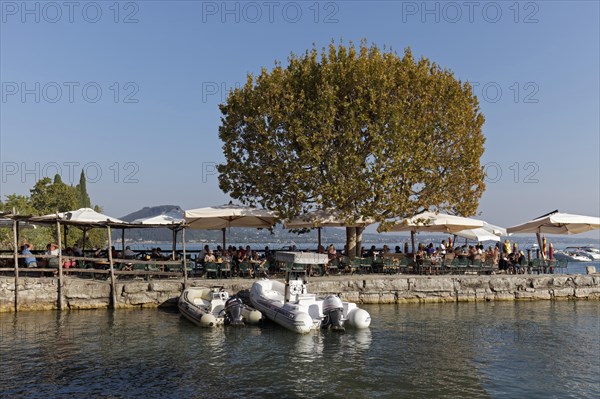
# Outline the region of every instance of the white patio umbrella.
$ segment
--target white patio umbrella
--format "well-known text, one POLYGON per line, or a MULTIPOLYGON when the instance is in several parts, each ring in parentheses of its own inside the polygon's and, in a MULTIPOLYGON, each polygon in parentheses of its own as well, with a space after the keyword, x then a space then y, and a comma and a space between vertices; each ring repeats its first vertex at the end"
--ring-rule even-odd
POLYGON ((233 227, 266 228, 270 228, 276 223, 277 217, 277 213, 272 211, 247 206, 228 204, 225 205, 187 210, 184 213, 184 220, 189 228, 215 230, 219 229, 223 231, 223 248, 225 248, 226 240, 226 228, 233 227))
MULTIPOLYGON (((167 213, 149 217, 136 219, 130 223, 134 224, 138 224, 146 226, 159 227, 163 226, 170 229, 172 233, 172 256, 174 260, 176 256, 177 231, 182 229, 185 222, 182 212, 171 211, 167 213)), ((182 240, 184 238, 182 232, 182 240)), ((185 246, 184 242, 182 246, 185 246)))
POLYGON ((450 233, 454 234, 463 230, 483 227, 484 221, 457 216, 426 211, 412 217, 396 221, 389 230, 392 231, 411 231, 411 237, 413 254, 415 254, 415 242, 414 235, 419 231, 437 232, 450 233))
POLYGON ((90 208, 81 208, 76 210, 52 214, 31 218, 30 220, 34 222, 37 221, 67 221, 73 224, 92 224, 115 223, 127 223, 117 218, 116 218, 97 212, 90 208))
MULTIPOLYGON (((82 229, 83 233, 83 249, 85 249, 85 237, 88 229, 95 227, 103 227, 110 223, 127 225, 127 223, 117 218, 100 213, 90 208, 81 208, 76 210, 45 215, 29 219, 33 222, 39 221, 44 222, 57 221, 76 226, 82 229)), ((65 232, 65 246, 67 245, 66 240, 66 229, 65 232)))
POLYGON ((171 225, 179 225, 184 223, 185 221, 182 214, 173 212, 163 214, 159 215, 150 217, 135 219, 137 220, 132 221, 133 224, 156 225, 163 225, 167 227, 171 225))
MULTIPOLYGON (((535 233, 537 237, 539 248, 543 247, 541 238, 541 234, 564 234, 568 235, 581 233, 597 229, 600 229, 600 217, 596 217, 562 213, 557 210, 537 218, 531 221, 507 228, 507 232, 513 234, 535 233)), ((543 258, 545 259, 545 253, 542 253, 543 258)))
POLYGON ((375 222, 371 219, 358 218, 358 220, 349 222, 343 218, 341 216, 340 212, 332 209, 323 209, 310 212, 285 222, 284 223, 285 228, 318 228, 318 246, 321 247, 321 229, 324 227, 365 227, 375 222))
POLYGON ((454 235, 470 240, 474 240, 479 242, 484 241, 500 241, 500 237, 507 235, 507 231, 503 228, 498 226, 492 225, 484 221, 483 227, 473 229, 461 230, 454 235))

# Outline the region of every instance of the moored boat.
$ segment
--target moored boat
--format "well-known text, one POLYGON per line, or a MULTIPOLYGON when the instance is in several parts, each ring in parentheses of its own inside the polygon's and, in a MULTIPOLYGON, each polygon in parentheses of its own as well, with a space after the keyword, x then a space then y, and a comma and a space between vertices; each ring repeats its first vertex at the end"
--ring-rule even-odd
POLYGON ((565 260, 569 262, 589 262, 593 260, 585 254, 578 250, 570 249, 566 249, 564 250, 558 250, 553 253, 554 257, 558 260, 565 260))
POLYGON ((254 283, 250 292, 250 300, 253 306, 264 314, 267 318, 288 329, 298 333, 307 333, 313 330, 328 328, 337 331, 344 331, 347 326, 360 329, 369 327, 371 320, 369 313, 352 302, 343 302, 337 295, 330 295, 323 298, 317 298, 315 294, 307 293, 307 275, 304 266, 308 264, 316 264, 327 261, 326 254, 324 259, 320 259, 318 254, 309 254, 289 252, 277 254, 278 258, 299 267, 289 267, 286 273, 285 283, 269 279, 263 279, 254 283))
POLYGON ((585 256, 589 258, 593 261, 600 261, 600 250, 596 248, 589 246, 584 246, 580 247, 567 247, 566 250, 576 250, 577 254, 585 256))
POLYGON ((242 326, 246 324, 257 324, 262 320, 262 315, 259 311, 244 304, 240 298, 234 296, 230 297, 229 294, 220 287, 213 287, 209 288, 199 287, 189 287, 183 291, 178 302, 178 307, 182 315, 194 323, 202 327, 214 327, 229 324, 237 326, 242 326))

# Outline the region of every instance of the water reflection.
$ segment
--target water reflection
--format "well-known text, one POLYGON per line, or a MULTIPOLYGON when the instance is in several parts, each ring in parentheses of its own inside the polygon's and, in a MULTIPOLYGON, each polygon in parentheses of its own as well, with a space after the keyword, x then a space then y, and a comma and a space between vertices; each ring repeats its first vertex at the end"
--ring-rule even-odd
POLYGON ((43 312, 0 315, 0 397, 7 397, 236 397, 279 396, 304 398, 321 397, 484 397, 561 396, 600 397, 598 382, 600 339, 598 320, 600 301, 535 302, 364 306, 374 319, 371 328, 366 330, 348 330, 343 334, 321 331, 305 335, 294 334, 272 323, 258 327, 202 329, 184 319, 176 312, 158 310, 43 312))

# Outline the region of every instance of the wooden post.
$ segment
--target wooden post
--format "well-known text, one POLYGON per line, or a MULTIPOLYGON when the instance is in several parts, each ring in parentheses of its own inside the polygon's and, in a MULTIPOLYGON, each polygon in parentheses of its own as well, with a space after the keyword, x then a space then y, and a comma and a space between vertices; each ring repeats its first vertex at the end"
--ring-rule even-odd
POLYGON ((416 259, 415 242, 415 231, 413 230, 411 230, 411 239, 412 245, 413 261, 417 260, 416 259))
POLYGON ((321 227, 318 227, 318 242, 317 253, 320 250, 322 243, 321 227))
POLYGON ((61 238, 60 223, 58 219, 56 222, 57 233, 58 247, 58 302, 58 306, 59 310, 63 309, 62 289, 63 285, 63 276, 62 263, 63 265, 62 258, 62 251, 61 238))
POLYGON ((85 252, 86 238, 87 229, 84 225, 83 229, 82 240, 82 255, 85 256, 85 252))
POLYGON ((177 234, 177 230, 176 228, 172 228, 172 254, 171 258, 173 261, 176 260, 176 246, 177 234))
POLYGON ((116 295, 116 282, 115 278, 113 261, 112 252, 112 246, 111 227, 107 226, 108 247, 107 249, 109 262, 110 272, 109 270, 110 275, 111 287, 111 306, 114 310, 117 304, 116 295))
POLYGON ((185 227, 182 227, 181 233, 182 237, 182 246, 183 260, 184 280, 184 289, 187 288, 187 283, 188 285, 187 278, 187 259, 186 254, 185 233, 185 227))
POLYGON ((121 245, 122 249, 121 254, 121 258, 124 259, 125 257, 125 230, 123 227, 121 230, 121 245))
POLYGON ((14 258, 14 263, 15 285, 15 289, 14 304, 15 312, 19 311, 18 310, 18 294, 19 288, 18 290, 19 279, 18 256, 18 221, 13 220, 13 232, 14 252, 13 250, 14 258))

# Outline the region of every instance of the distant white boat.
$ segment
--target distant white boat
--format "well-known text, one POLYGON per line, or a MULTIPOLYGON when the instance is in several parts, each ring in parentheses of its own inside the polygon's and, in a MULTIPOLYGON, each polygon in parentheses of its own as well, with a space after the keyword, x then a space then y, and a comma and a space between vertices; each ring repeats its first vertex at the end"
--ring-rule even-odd
MULTIPOLYGON (((600 250, 596 248, 589 246, 585 246, 583 247, 578 247, 579 250, 581 254, 586 256, 590 258, 593 261, 600 261, 600 250)), ((571 247, 567 247, 568 250, 571 247)))
POLYGON ((581 251, 577 249, 571 249, 567 248, 563 250, 558 250, 554 252, 554 258, 558 260, 565 260, 569 262, 589 262, 593 259, 591 258, 581 251))

